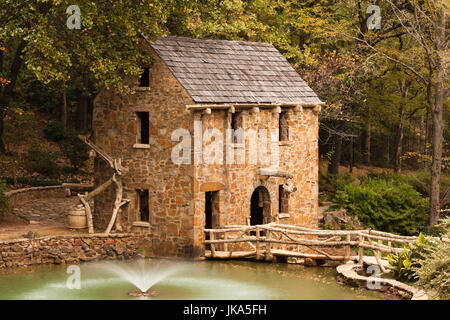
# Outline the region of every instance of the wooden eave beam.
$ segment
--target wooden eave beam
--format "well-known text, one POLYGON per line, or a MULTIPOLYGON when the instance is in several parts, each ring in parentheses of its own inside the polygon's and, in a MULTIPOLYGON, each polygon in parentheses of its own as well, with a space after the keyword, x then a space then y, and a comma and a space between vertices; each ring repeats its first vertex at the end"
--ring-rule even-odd
POLYGON ((288 171, 284 171, 270 168, 262 168, 258 170, 258 174, 262 176, 275 177, 289 178, 293 178, 293 176, 292 172, 288 171))
POLYGON ((253 108, 266 109, 271 109, 280 110, 277 108, 292 108, 298 110, 305 108, 312 108, 315 110, 320 110, 320 105, 323 105, 325 103, 315 104, 296 104, 288 103, 260 104, 254 103, 252 104, 228 103, 226 104, 202 104, 186 105, 186 109, 190 111, 203 111, 207 109, 214 110, 226 110, 226 109, 235 111, 236 110, 251 109, 256 110, 253 108))

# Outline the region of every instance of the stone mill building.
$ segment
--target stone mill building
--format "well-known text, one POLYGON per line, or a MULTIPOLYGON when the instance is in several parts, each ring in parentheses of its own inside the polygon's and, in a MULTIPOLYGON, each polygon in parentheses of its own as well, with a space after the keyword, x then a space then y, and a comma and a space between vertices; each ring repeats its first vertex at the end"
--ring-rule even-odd
MULTIPOLYGON (((94 100, 93 128, 92 141, 107 153, 122 160, 122 165, 130 170, 123 178, 123 196, 130 202, 123 206, 118 218, 124 231, 140 232, 147 235, 149 256, 203 257, 205 250, 205 228, 215 228, 231 225, 245 225, 275 222, 307 227, 317 227, 318 185, 318 115, 322 102, 285 59, 271 44, 254 42, 196 39, 168 36, 153 42, 145 40, 143 46, 154 59, 140 79, 130 79, 136 94, 121 96, 104 88, 94 100)), ((113 186, 95 198, 94 225, 101 228, 108 224, 115 197, 113 186)), ((106 163, 97 158, 94 165, 97 186, 111 177, 111 170, 106 163)))

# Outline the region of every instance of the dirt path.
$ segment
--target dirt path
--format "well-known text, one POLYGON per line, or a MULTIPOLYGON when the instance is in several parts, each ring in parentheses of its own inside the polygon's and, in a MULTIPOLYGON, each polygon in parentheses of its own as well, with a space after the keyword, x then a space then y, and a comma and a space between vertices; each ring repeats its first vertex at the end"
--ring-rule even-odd
POLYGON ((67 227, 67 216, 70 209, 79 202, 78 197, 71 197, 67 198, 50 198, 31 201, 12 209, 14 211, 6 215, 0 223, 0 240, 4 240, 20 238, 24 238, 31 231, 39 236, 66 234, 78 234, 85 231, 75 231, 67 227))

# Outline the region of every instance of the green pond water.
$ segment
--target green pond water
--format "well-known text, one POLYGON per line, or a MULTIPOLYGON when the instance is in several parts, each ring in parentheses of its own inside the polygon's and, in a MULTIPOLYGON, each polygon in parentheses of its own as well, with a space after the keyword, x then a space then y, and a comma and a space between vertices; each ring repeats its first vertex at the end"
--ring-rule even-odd
POLYGON ((243 299, 258 300, 281 299, 359 299, 393 299, 393 297, 365 289, 358 289, 340 284, 335 280, 336 272, 334 268, 314 268, 291 264, 280 264, 240 261, 211 261, 185 262, 154 259, 148 260, 121 262, 93 262, 80 264, 80 289, 71 289, 67 287, 68 278, 75 275, 67 273, 67 265, 44 265, 0 271, 0 299, 143 299, 203 299, 236 300, 243 299), (122 267, 127 275, 138 281, 147 277, 148 283, 157 282, 150 288, 160 294, 156 297, 129 297, 128 292, 137 290, 136 286, 125 279, 121 273, 122 267))

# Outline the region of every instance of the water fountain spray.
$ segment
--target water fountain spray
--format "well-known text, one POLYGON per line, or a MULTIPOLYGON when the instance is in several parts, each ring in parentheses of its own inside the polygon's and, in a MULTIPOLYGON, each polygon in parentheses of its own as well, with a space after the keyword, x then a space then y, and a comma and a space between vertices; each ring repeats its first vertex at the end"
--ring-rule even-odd
POLYGON ((138 260, 133 263, 123 264, 125 263, 109 263, 105 265, 106 270, 115 274, 128 281, 134 285, 139 290, 130 292, 128 294, 135 297, 155 297, 160 294, 156 291, 149 291, 154 285, 180 270, 180 266, 168 264, 161 261, 155 264, 152 260, 152 265, 146 264, 146 260, 138 260))

